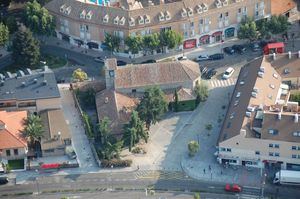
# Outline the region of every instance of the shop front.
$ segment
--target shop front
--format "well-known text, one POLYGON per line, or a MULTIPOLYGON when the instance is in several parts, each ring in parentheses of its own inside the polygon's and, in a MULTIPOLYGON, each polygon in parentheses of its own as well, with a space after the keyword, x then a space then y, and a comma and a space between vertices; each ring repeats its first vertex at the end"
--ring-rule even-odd
POLYGON ((212 35, 213 39, 214 37, 214 42, 221 42, 222 40, 222 31, 216 31, 218 32, 214 32, 212 35))
POLYGON ((183 45, 184 49, 188 49, 195 48, 196 47, 196 43, 197 43, 196 39, 192 39, 184 41, 183 45))
POLYGON ((229 28, 228 28, 224 31, 225 39, 229 38, 234 37, 235 33, 235 28, 233 27, 229 28))
POLYGON ((199 45, 203 45, 211 43, 210 42, 210 36, 208 35, 204 35, 200 37, 199 40, 199 45))

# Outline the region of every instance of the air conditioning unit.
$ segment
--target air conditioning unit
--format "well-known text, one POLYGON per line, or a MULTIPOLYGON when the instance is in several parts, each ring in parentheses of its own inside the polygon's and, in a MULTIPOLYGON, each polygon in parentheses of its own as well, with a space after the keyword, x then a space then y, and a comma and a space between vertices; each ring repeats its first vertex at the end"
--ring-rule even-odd
POLYGON ((103 19, 104 24, 105 23, 108 23, 109 19, 109 16, 106 14, 103 19))
POLYGON ((181 16, 183 17, 187 17, 187 11, 183 8, 181 12, 181 16))

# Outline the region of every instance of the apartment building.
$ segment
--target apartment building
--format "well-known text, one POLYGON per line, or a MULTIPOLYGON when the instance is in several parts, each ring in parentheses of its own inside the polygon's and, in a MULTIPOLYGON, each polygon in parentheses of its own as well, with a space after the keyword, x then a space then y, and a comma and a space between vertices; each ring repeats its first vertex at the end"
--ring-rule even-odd
POLYGON ((293 54, 289 52, 288 54, 268 55, 254 60, 243 67, 239 75, 218 140, 218 161, 223 164, 242 165, 253 167, 276 166, 285 169, 289 169, 300 170, 300 122, 299 124, 300 108, 298 102, 294 102, 290 100, 290 94, 300 92, 300 52, 293 54))
MULTIPOLYGON (((56 33, 58 38, 65 40, 75 45, 98 50, 102 50, 105 46, 102 45, 106 33, 117 35, 122 39, 130 35, 145 35, 170 29, 181 33, 184 37, 183 49, 188 49, 198 47, 202 45, 219 42, 236 36, 239 22, 246 16, 254 17, 256 20, 270 16, 271 10, 271 0, 147 0, 109 0, 105 1, 89 0, 53 0, 45 6, 56 19, 56 33)), ((122 40, 121 45, 125 43, 122 40)))
POLYGON ((5 72, 4 74, 0 74, 0 110, 29 110, 35 112, 47 109, 60 108, 61 105, 60 100, 60 94, 56 82, 55 76, 52 70, 48 69, 48 67, 44 67, 46 68, 33 71, 29 69, 24 70, 20 70, 15 73, 5 72))

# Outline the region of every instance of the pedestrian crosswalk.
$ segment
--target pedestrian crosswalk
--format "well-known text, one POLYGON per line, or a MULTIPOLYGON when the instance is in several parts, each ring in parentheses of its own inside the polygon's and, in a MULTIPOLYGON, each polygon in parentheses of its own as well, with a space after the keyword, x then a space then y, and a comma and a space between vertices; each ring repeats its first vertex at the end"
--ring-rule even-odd
POLYGON ((148 170, 141 170, 136 172, 135 173, 135 178, 138 179, 191 179, 183 173, 184 172, 174 171, 166 171, 148 170))
POLYGON ((237 78, 230 78, 226 80, 220 80, 216 79, 208 80, 207 83, 210 88, 225 87, 233 85, 235 85, 235 84, 237 80, 237 78))

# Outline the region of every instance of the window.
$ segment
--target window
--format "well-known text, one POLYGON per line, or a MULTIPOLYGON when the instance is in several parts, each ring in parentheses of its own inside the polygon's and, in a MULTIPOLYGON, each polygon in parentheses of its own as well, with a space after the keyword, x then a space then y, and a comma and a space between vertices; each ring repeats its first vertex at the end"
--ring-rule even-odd
POLYGON ((281 156, 280 155, 280 154, 276 152, 275 155, 277 157, 281 156))
POLYGON ((10 156, 11 155, 10 150, 6 150, 6 156, 10 156))
POLYGON ((269 147, 272 148, 273 148, 273 144, 269 144, 269 147))
POLYGON ((18 149, 14 149, 14 155, 18 155, 18 149))
POLYGON ((297 150, 297 147, 296 146, 292 146, 292 150, 297 150))
POLYGON ((274 156, 274 153, 273 152, 269 152, 269 156, 274 156))
POLYGON ((220 20, 221 19, 223 18, 223 14, 221 13, 219 16, 220 20))
POLYGON ((279 148, 279 144, 275 144, 275 146, 274 144, 275 148, 279 148))
POLYGON ((300 150, 300 146, 299 147, 298 145, 297 150, 300 150))
POLYGON ((228 17, 229 15, 229 13, 227 11, 225 14, 225 17, 228 17))
POLYGON ((300 131, 295 131, 294 133, 293 131, 293 136, 295 136, 300 137, 300 131))
POLYGON ((227 152, 231 152, 231 148, 227 148, 227 152))
POLYGON ((132 89, 132 93, 136 93, 136 89, 132 89))
POLYGON ((238 10, 238 14, 241 14, 242 10, 240 7, 238 10))
POLYGON ((269 134, 275 135, 278 135, 279 131, 276 129, 270 129, 268 130, 269 134))
POLYGON ((300 155, 298 155, 298 159, 300 159, 300 155))
POLYGON ((297 158, 297 155, 293 154, 292 153, 292 158, 297 158))
POLYGON ((226 151, 226 149, 222 147, 219 149, 222 151, 226 151))
POLYGON ((260 155, 260 151, 255 151, 255 155, 260 155))

